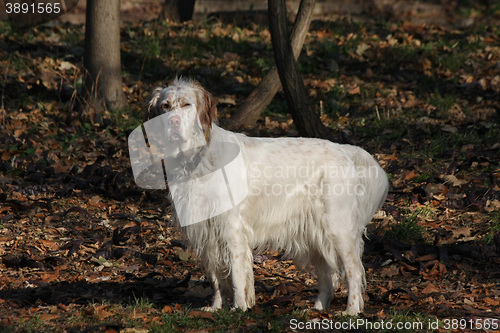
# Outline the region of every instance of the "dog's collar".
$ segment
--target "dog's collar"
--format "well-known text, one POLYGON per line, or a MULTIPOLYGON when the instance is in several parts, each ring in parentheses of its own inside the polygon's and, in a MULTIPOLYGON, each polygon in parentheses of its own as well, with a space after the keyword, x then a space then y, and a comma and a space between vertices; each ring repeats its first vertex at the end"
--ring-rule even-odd
MULTIPOLYGON (((192 172, 198 165, 201 161, 206 151, 207 147, 206 145, 201 148, 189 162, 184 165, 184 170, 190 172, 192 172)), ((206 128, 208 129, 205 132, 205 140, 207 145, 209 144, 210 136, 210 128, 206 128)))
POLYGON ((184 167, 184 171, 191 172, 198 166, 201 161, 206 149, 205 147, 202 147, 195 155, 193 159, 187 163, 184 167))
POLYGON ((207 148, 210 138, 210 129, 205 130, 205 137, 206 145, 202 146, 196 153, 194 153, 193 157, 189 159, 185 159, 182 157, 177 156, 175 157, 171 156, 166 158, 165 162, 168 166, 168 170, 174 171, 167 176, 169 179, 169 183, 174 183, 178 181, 186 172, 193 172, 197 167, 201 161, 206 152, 207 148))
MULTIPOLYGON (((204 156, 207 149, 205 145, 196 152, 191 157, 179 156, 170 156, 165 159, 165 165, 167 176, 167 180, 169 184, 174 184, 184 179, 186 175, 193 172, 197 168, 204 156)), ((182 152, 178 154, 183 154, 182 152)))

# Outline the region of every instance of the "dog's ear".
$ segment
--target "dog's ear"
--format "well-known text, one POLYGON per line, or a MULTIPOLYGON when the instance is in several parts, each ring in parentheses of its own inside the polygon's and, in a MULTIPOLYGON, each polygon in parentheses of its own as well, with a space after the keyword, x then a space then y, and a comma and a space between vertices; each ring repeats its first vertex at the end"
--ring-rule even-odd
POLYGON ((199 116, 201 125, 203 130, 207 130, 212 127, 212 123, 217 122, 217 112, 216 103, 214 99, 210 93, 204 89, 201 85, 197 84, 197 89, 199 89, 198 99, 197 104, 197 109, 199 116))
POLYGON ((152 96, 148 104, 147 110, 143 115, 143 120, 144 122, 153 118, 159 115, 157 111, 157 109, 156 105, 160 97, 160 94, 163 89, 162 87, 159 87, 155 88, 152 94, 152 96))

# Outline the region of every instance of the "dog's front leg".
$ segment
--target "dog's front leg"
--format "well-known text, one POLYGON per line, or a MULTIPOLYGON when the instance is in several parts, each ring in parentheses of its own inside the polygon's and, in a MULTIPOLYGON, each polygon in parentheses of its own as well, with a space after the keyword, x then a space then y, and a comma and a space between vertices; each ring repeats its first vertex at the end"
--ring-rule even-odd
POLYGON ((240 308, 246 310, 255 304, 255 295, 253 269, 253 258, 247 237, 244 232, 243 222, 240 216, 231 215, 228 220, 228 224, 226 230, 227 244, 230 256, 231 270, 231 276, 234 300, 234 308, 240 308))

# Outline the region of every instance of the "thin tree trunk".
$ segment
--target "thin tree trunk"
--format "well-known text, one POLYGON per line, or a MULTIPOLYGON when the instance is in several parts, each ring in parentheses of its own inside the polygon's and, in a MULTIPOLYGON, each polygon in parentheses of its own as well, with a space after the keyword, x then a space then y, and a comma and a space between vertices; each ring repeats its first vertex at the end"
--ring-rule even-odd
MULTIPOLYGON (((288 32, 286 18, 286 7, 285 0, 268 0, 268 5, 270 29, 274 53, 279 75, 291 114, 298 131, 301 136, 316 137, 329 137, 329 132, 312 108, 309 102, 308 94, 299 71, 288 36, 288 32)), ((301 0, 301 6, 309 6, 314 7, 315 0, 301 0)))
POLYGON ((86 70, 85 81, 85 86, 89 103, 95 104, 96 116, 100 116, 97 105, 105 103, 108 108, 113 109, 118 109, 127 105, 127 101, 123 92, 122 85, 121 63, 120 50, 120 0, 87 0, 85 36, 84 65, 86 70))
POLYGON ((162 11, 160 14, 160 19, 167 19, 173 22, 182 22, 191 20, 193 16, 194 8, 195 4, 195 0, 165 0, 163 6, 162 11))
MULTIPOLYGON (((281 84, 276 66, 273 66, 267 74, 261 81, 254 91, 251 93, 232 117, 227 126, 233 128, 237 128, 253 126, 260 117, 265 109, 272 100, 280 88, 281 84)), ((312 17, 314 6, 314 0, 312 5, 307 1, 301 1, 290 37, 295 59, 297 59, 303 46, 312 17)))

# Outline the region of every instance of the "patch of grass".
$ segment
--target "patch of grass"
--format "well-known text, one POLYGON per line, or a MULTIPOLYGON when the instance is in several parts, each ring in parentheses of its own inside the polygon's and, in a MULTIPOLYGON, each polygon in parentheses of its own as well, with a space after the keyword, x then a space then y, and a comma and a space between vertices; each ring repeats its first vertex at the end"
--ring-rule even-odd
POLYGON ((394 116, 385 114, 382 110, 379 110, 380 120, 374 110, 373 114, 362 118, 353 119, 352 124, 353 135, 359 137, 366 137, 371 138, 376 146, 389 142, 393 142, 407 136, 412 127, 410 125, 412 120, 408 119, 412 112, 407 112, 403 115, 398 115, 394 116))
POLYGON ((277 98, 275 97, 274 99, 269 105, 264 112, 264 115, 268 116, 271 115, 277 115, 275 114, 286 115, 289 111, 289 109, 286 100, 283 98, 277 98))
POLYGON ((419 183, 427 181, 431 176, 432 178, 432 174, 431 174, 427 172, 424 172, 420 174, 414 179, 413 180, 414 183, 419 183))
POLYGON ((436 107, 436 108, 442 112, 446 112, 447 111, 455 104, 457 100, 457 96, 452 95, 450 94, 442 95, 438 92, 440 91, 435 91, 435 92, 430 99, 430 103, 436 107))
POLYGON ((299 321, 303 321, 307 320, 305 311, 296 310, 286 314, 276 315, 270 310, 264 310, 260 313, 249 311, 244 312, 238 309, 233 310, 226 307, 213 313, 213 320, 194 316, 190 316, 190 310, 187 308, 183 311, 162 315, 163 324, 152 324, 149 332, 173 332, 190 330, 203 328, 208 329, 212 332, 243 331, 259 331, 280 332, 289 327, 289 323, 291 319, 296 319, 299 321))
POLYGON ((0 36, 3 37, 5 36, 3 35, 11 35, 12 33, 11 24, 7 21, 0 21, 0 36))
POLYGON ((449 154, 456 146, 460 145, 463 141, 462 136, 456 133, 447 133, 443 131, 440 127, 433 127, 430 132, 426 141, 420 149, 420 156, 423 158, 435 158, 436 156, 440 156, 444 154, 449 154))
POLYGON ((134 129, 142 123, 141 112, 138 111, 129 106, 119 110, 110 110, 110 117, 113 122, 123 131, 134 129))
POLYGON ((57 25, 54 27, 61 36, 62 44, 66 46, 79 46, 83 47, 84 41, 85 31, 84 26, 74 25, 67 23, 59 25, 57 25))
POLYGON ((407 67, 408 64, 411 65, 417 64, 421 56, 420 50, 410 45, 396 45, 387 49, 384 55, 384 66, 378 67, 386 71, 397 70, 403 67, 407 67), (385 65, 385 69, 383 68, 385 65))
POLYGON ((404 62, 414 62, 419 60, 420 56, 420 52, 418 49, 411 45, 397 45, 392 48, 392 54, 394 58, 403 63, 404 62))
POLYGON ((160 38, 156 37, 153 33, 152 35, 147 35, 138 41, 143 48, 144 58, 149 59, 157 58, 162 54, 162 50, 160 42, 160 38))
POLYGON ((337 76, 339 71, 339 66, 337 62, 342 49, 338 44, 336 40, 325 39, 321 42, 312 43, 312 45, 305 45, 307 52, 302 53, 299 59, 299 68, 302 73, 307 74, 313 74, 318 72, 318 65, 320 65, 328 70, 331 75, 337 76), (309 56, 305 55, 310 52, 309 56))
POLYGON ((14 333, 18 332, 29 333, 54 332, 54 327, 48 327, 40 320, 38 316, 34 316, 28 320, 21 323, 18 323, 14 326, 4 326, 0 323, 0 332, 5 333, 14 333))
POLYGON ((147 298, 145 297, 136 297, 134 294, 134 299, 132 303, 133 308, 142 312, 154 308, 155 305, 147 298))
POLYGON ((29 58, 21 54, 17 51, 12 53, 10 53, 8 58, 9 64, 9 71, 21 72, 21 73, 29 71, 32 65, 32 63, 29 58))
POLYGON ((93 325, 105 322, 112 322, 119 323, 125 327, 144 327, 145 323, 140 319, 142 314, 159 312, 159 310, 155 309, 155 305, 147 298, 134 296, 132 300, 131 298, 128 305, 122 304, 124 303, 113 304, 108 300, 93 301, 90 305, 92 309, 91 311, 87 309, 78 316, 73 316, 65 320, 66 322, 70 321, 74 325, 93 325), (111 315, 104 320, 99 319, 99 315, 102 315, 103 311, 107 312, 111 315))
POLYGON ((205 320, 201 318, 189 318, 188 313, 177 312, 170 314, 165 314, 162 316, 163 324, 152 324, 149 331, 151 333, 155 333, 172 332, 179 331, 180 328, 200 328, 205 320))
POLYGON ((451 71, 451 72, 455 72, 459 70, 465 66, 465 63, 467 59, 465 55, 461 53, 449 53, 451 54, 446 54, 440 57, 439 58, 439 62, 442 67, 447 69, 451 71))
POLYGON ((251 58, 250 60, 253 64, 255 67, 260 69, 262 74, 264 75, 266 73, 271 69, 274 64, 274 58, 270 57, 271 56, 261 55, 263 56, 255 57, 251 58))
POLYGON ((430 209, 426 208, 422 208, 416 210, 412 212, 407 212, 406 217, 401 220, 394 223, 390 223, 387 230, 385 232, 384 237, 390 239, 395 239, 412 243, 422 243, 426 241, 424 235, 426 231, 425 228, 419 225, 418 222, 421 218, 428 216, 433 213, 430 209))
POLYGON ((379 318, 370 319, 366 318, 361 318, 357 316, 337 315, 335 319, 336 323, 356 323, 357 330, 369 332, 418 332, 427 331, 431 322, 437 320, 423 313, 415 313, 408 309, 406 310, 397 310, 391 309, 387 315, 383 320, 379 318))
POLYGON ((421 313, 416 313, 410 310, 395 310, 391 309, 388 318, 384 321, 391 321, 394 329, 384 329, 379 332, 395 332, 428 331, 430 326, 431 321, 434 321, 435 319, 425 314, 421 313))
POLYGON ((500 233, 500 211, 494 211, 489 214, 490 220, 487 233, 484 237, 484 241, 489 245, 493 244, 495 234, 500 233))

